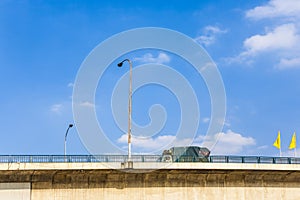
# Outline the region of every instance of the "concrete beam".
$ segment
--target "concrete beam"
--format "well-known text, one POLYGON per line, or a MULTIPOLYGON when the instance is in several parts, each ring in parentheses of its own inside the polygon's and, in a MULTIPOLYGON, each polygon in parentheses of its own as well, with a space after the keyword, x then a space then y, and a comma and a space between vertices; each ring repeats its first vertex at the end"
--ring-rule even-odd
MULTIPOLYGON (((259 170, 266 171, 264 170, 288 171, 300 171, 300 164, 267 164, 235 163, 195 163, 197 162, 189 163, 163 163, 157 162, 153 163, 149 162, 134 162, 133 167, 133 171, 138 170, 148 170, 167 169, 169 170, 174 169, 178 169, 182 170, 186 169, 193 170, 191 169, 202 170, 259 170)), ((122 170, 121 163, 117 162, 110 163, 0 163, 0 171, 15 170, 76 170, 80 169, 85 170, 90 170, 95 169, 102 170, 115 169, 122 170)))

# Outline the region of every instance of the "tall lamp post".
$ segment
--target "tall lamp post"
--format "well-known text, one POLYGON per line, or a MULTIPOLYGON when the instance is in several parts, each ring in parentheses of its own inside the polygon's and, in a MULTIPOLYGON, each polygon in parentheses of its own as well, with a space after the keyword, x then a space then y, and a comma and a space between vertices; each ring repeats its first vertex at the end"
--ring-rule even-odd
POLYGON ((66 147, 67 137, 69 130, 69 129, 73 127, 73 124, 69 124, 69 125, 66 131, 64 141, 64 155, 66 158, 66 147))
POLYGON ((128 59, 124 59, 122 62, 118 63, 118 67, 122 67, 123 63, 126 61, 128 62, 130 67, 129 82, 129 89, 128 106, 128 161, 131 161, 131 119, 132 97, 132 62, 128 59))

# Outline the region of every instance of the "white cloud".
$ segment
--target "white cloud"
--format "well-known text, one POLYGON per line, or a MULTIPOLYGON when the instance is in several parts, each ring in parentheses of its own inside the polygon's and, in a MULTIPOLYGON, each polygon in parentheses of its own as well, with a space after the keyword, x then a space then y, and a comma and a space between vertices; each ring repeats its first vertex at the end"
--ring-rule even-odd
MULTIPOLYGON (((175 146, 187 146, 192 144, 193 140, 190 138, 181 139, 177 139, 175 135, 162 135, 155 137, 139 137, 132 135, 131 141, 132 143, 133 148, 143 152, 161 152, 166 149, 168 149, 175 146)), ((127 144, 128 140, 128 138, 127 134, 125 134, 118 138, 117 142, 121 144, 127 144)), ((125 150, 128 146, 124 146, 125 150)))
POLYGON ((171 59, 166 53, 160 52, 157 57, 154 57, 153 54, 149 53, 147 53, 141 57, 137 57, 133 59, 136 61, 139 61, 145 63, 157 63, 161 64, 165 63, 169 63, 171 59))
POLYGON ((290 18, 294 19, 295 18, 300 17, 300 4, 298 0, 272 0, 267 3, 267 4, 262 6, 258 6, 253 9, 247 11, 246 13, 246 17, 258 20, 258 19, 271 18, 277 17, 290 18))
POLYGON ((299 55, 300 47, 297 45, 300 41, 300 36, 298 33, 297 26, 291 22, 287 24, 283 24, 273 29, 268 31, 264 34, 260 34, 254 35, 248 38, 246 38, 243 44, 245 50, 236 57, 226 60, 230 63, 235 62, 240 63, 244 63, 250 65, 253 63, 253 58, 257 56, 262 55, 266 53, 273 53, 272 59, 276 62, 281 62, 275 66, 279 69, 285 69, 295 67, 299 61, 296 59, 299 55))
POLYGON ((62 108, 63 110, 63 105, 61 104, 55 104, 51 106, 50 111, 57 114, 61 114, 62 108))
POLYGON ((85 107, 92 108, 96 107, 94 106, 96 105, 90 102, 86 101, 81 103, 78 105, 85 107))
POLYGON ((263 145, 256 148, 259 150, 264 150, 269 148, 268 145, 263 145))
POLYGON ((241 134, 233 132, 234 131, 228 130, 226 133, 222 132, 217 134, 216 137, 220 137, 219 140, 220 143, 225 143, 235 145, 241 146, 246 145, 255 145, 255 140, 251 137, 243 137, 241 134))
MULTIPOLYGON (((300 155, 300 149, 296 149, 296 153, 295 151, 293 148, 292 150, 284 151, 282 152, 282 156, 285 157, 285 156, 288 157, 295 157, 295 152, 296 154, 296 157, 299 157, 300 155)), ((279 156, 277 155, 279 154, 275 155, 273 156, 279 156)))
POLYGON ((207 26, 203 28, 202 35, 201 35, 195 38, 195 39, 197 42, 206 46, 208 46, 216 42, 217 36, 218 36, 227 32, 227 30, 223 30, 216 26, 207 26))
POLYGON ((234 132, 231 130, 226 131, 228 132, 222 132, 218 133, 211 137, 207 137, 201 136, 197 138, 196 139, 193 144, 194 145, 203 146, 203 145, 207 147, 213 149, 210 149, 212 154, 217 155, 224 155, 237 154, 242 153, 242 152, 245 147, 252 146, 256 144, 255 139, 251 137, 246 137, 239 133, 234 132), (214 142, 217 141, 216 143, 214 142))
POLYGON ((295 68, 300 68, 300 57, 296 58, 289 59, 283 58, 282 58, 279 63, 276 67, 277 69, 281 70, 295 68))
POLYGON ((72 87, 72 89, 74 85, 71 81, 70 83, 68 83, 67 87, 72 87))
POLYGON ((202 119, 203 124, 204 123, 208 123, 210 120, 210 118, 208 117, 206 117, 202 119))
MULTIPOLYGON (((158 150, 163 147, 164 147, 170 143, 170 142, 175 140, 176 138, 176 136, 172 135, 163 135, 155 138, 149 137, 144 137, 146 138, 132 136, 132 144, 135 148, 139 148, 143 150, 151 151, 158 150)), ((120 143, 127 143, 128 138, 127 134, 123 134, 117 141, 120 143)))
MULTIPOLYGON (((214 135, 213 138, 201 135, 194 139, 190 138, 183 139, 181 140, 177 139, 175 135, 164 135, 156 137, 146 137, 144 138, 140 137, 132 136, 132 143, 133 147, 142 151, 161 151, 170 148, 174 146, 188 146, 186 145, 205 146, 211 148, 212 154, 226 155, 243 153, 242 152, 245 147, 252 146, 256 144, 255 139, 251 137, 246 137, 239 133, 236 133, 230 130, 226 132, 221 132, 214 135), (217 143, 214 142, 217 140, 217 143)), ((117 141, 118 143, 123 144, 127 144, 127 134, 123 134, 117 141)), ((125 145, 124 148, 128 148, 125 145)))
POLYGON ((226 133, 222 132, 215 135, 216 138, 218 138, 218 141, 214 148, 213 150, 212 148, 212 153, 217 154, 222 154, 226 155, 231 154, 236 154, 241 153, 244 147, 251 146, 256 144, 255 139, 251 137, 245 137, 241 134, 240 133, 236 133, 230 130, 229 129, 226 133))
POLYGON ((275 28, 274 30, 263 35, 255 35, 248 38, 244 41, 244 46, 247 50, 241 54, 248 55, 254 55, 261 52, 276 50, 285 50, 293 48, 297 43, 299 40, 299 36, 296 32, 296 28, 294 24, 284 24, 280 26, 275 28))
POLYGON ((274 68, 281 70, 295 68, 299 68, 300 48, 298 44, 300 41, 300 25, 299 21, 300 17, 300 2, 296 0, 270 0, 265 5, 261 5, 247 11, 245 16, 249 19, 261 20, 264 19, 269 19, 269 27, 274 27, 271 29, 265 26, 266 32, 263 34, 256 34, 249 37, 244 40, 243 46, 245 50, 236 57, 227 59, 228 64, 235 62, 252 65, 256 56, 263 55, 266 53, 272 53, 272 56, 267 57, 270 61, 275 62, 274 68))

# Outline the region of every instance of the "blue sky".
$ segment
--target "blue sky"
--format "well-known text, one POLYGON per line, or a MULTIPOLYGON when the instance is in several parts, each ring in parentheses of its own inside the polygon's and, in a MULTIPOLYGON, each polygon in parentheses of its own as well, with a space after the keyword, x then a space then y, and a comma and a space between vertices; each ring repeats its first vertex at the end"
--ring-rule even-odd
MULTIPOLYGON (((15 1, 5 0, 0 2, 0 125, 1 129, 0 154, 63 154, 63 143, 64 135, 69 123, 74 123, 72 111, 72 93, 77 74, 83 61, 96 46, 111 36, 130 29, 148 27, 160 27, 175 30, 192 38, 205 49, 217 65, 223 80, 226 93, 226 120, 222 131, 216 134, 219 140, 212 150, 212 154, 253 155, 278 155, 278 150, 272 145, 276 138, 278 130, 281 130, 283 155, 293 155, 288 149, 289 142, 294 131, 300 132, 300 82, 299 77, 300 71, 300 3, 292 0, 266 0, 244 1, 240 0, 190 1, 33 1, 15 1)), ((170 140, 176 140, 176 131, 180 122, 180 111, 176 97, 165 88, 155 85, 148 85, 133 93, 133 120, 142 127, 149 123, 148 109, 154 104, 162 104, 166 113, 166 124, 158 134, 143 141, 133 141, 134 152, 141 153, 151 151, 170 140)), ((200 107, 199 129, 193 144, 201 144, 201 139, 209 124, 211 111, 208 91, 201 77, 186 63, 170 53, 156 50, 141 50, 131 52, 119 58, 132 58, 134 67, 145 63, 159 63, 171 66, 184 76, 194 88, 200 107)), ((99 83, 95 99, 95 106, 99 120, 112 143, 126 151, 126 137, 114 121, 110 106, 114 85, 129 68, 116 68, 117 59, 106 71, 99 83)), ((87 150, 80 140, 76 127, 69 131, 67 150, 69 154, 88 154, 87 150)))

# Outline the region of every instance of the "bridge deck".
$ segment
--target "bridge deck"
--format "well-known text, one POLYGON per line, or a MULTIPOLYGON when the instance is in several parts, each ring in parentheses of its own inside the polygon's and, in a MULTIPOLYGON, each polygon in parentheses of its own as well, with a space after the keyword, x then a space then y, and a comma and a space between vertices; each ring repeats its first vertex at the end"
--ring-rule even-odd
MULTIPOLYGON (((193 170, 235 170, 266 171, 300 171, 300 164, 268 164, 246 163, 197 163, 193 162, 189 163, 176 163, 140 162, 133 162, 133 170, 154 170, 158 169, 175 170, 186 170, 184 169, 193 170)), ((121 163, 119 162, 109 163, 93 162, 95 163, 88 162, 84 163, 0 163, 0 171, 24 170, 33 170, 37 171, 42 170, 95 170, 104 170, 117 169, 122 170, 121 163)))

